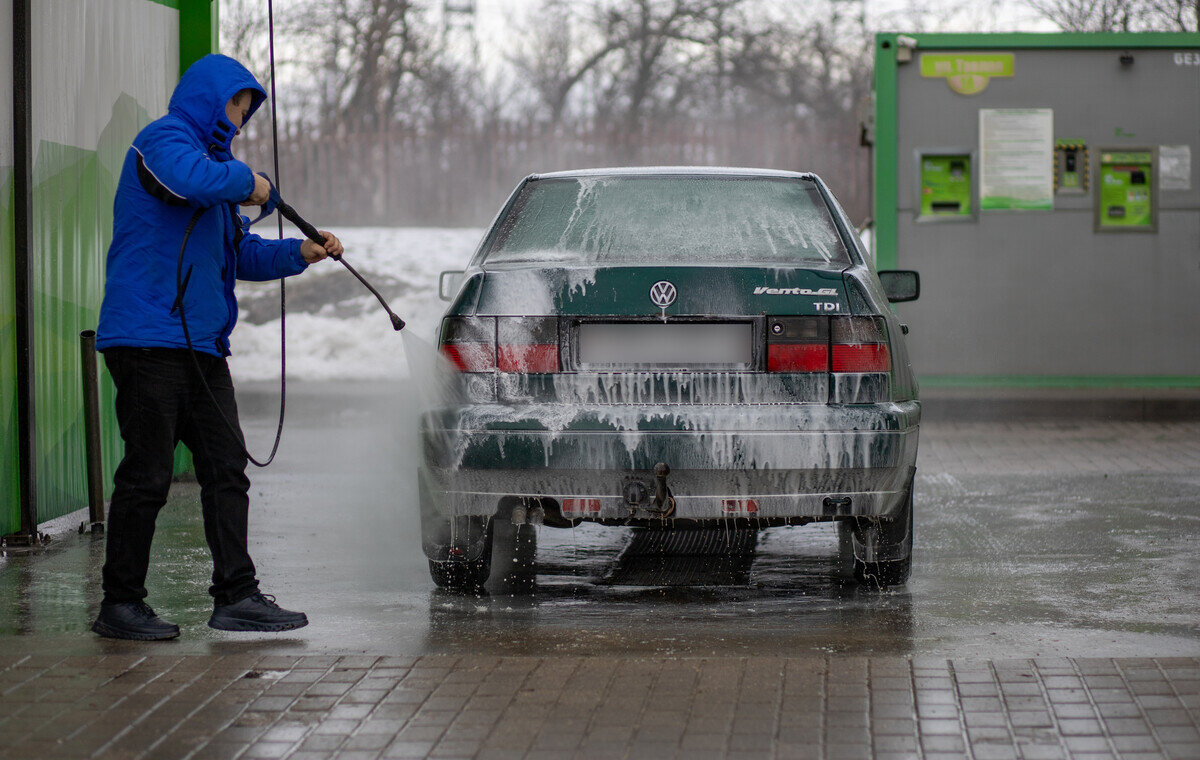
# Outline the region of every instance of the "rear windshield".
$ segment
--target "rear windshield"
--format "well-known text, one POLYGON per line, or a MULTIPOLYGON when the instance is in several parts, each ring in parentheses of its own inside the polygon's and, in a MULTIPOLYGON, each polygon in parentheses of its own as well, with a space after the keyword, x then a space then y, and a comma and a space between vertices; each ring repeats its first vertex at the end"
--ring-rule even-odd
POLYGON ((488 263, 614 264, 649 264, 669 262, 708 264, 748 262, 790 264, 849 263, 848 256, 815 183, 799 178, 639 176, 535 180, 526 184, 490 242, 483 259, 488 263))

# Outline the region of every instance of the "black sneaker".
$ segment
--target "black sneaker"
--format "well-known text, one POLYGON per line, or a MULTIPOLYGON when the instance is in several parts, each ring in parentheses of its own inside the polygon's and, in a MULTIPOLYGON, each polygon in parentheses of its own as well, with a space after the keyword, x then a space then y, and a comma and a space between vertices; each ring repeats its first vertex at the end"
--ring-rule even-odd
POLYGON ((305 613, 291 611, 280 608, 275 602, 274 597, 266 594, 257 593, 232 604, 215 606, 213 614, 208 622, 209 626, 217 630, 252 632, 276 632, 300 628, 309 624, 305 613))
POLYGON ((90 629, 103 637, 118 639, 139 640, 163 640, 175 638, 180 635, 179 627, 158 617, 152 608, 143 601, 111 604, 102 604, 97 618, 90 629))

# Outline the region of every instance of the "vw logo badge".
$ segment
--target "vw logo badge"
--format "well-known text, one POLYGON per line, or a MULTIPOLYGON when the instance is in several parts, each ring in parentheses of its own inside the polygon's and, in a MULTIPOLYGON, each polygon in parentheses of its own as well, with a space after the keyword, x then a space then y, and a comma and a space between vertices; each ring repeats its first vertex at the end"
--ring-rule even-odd
POLYGON ((675 286, 670 281, 658 281, 651 287, 649 295, 653 303, 660 308, 664 309, 676 301, 677 293, 675 286))

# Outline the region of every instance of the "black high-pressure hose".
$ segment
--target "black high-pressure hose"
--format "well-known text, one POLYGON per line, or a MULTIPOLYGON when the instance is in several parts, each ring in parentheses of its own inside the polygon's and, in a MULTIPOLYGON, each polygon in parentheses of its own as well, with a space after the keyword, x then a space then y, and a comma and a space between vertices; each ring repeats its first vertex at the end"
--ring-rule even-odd
MULTIPOLYGON (((196 210, 188 222, 181 243, 177 265, 176 280, 177 293, 175 305, 179 312, 186 344, 199 378, 214 408, 250 463, 260 468, 268 466, 276 456, 281 440, 286 404, 286 289, 281 279, 281 395, 278 422, 270 455, 265 461, 261 462, 252 456, 246 447, 241 430, 225 416, 206 380, 190 338, 184 303, 186 280, 183 275, 183 265, 186 248, 193 230, 206 209, 201 208, 196 210)), ((273 3, 268 0, 268 28, 270 51, 272 130, 272 141, 275 176, 279 178, 279 164, 276 108, 273 3)), ((289 204, 285 203, 272 182, 272 199, 282 218, 286 218, 297 226, 308 238, 321 245, 325 245, 326 239, 315 227, 300 216, 289 204)), ((404 321, 392 311, 383 296, 353 267, 340 254, 334 257, 372 293, 387 312, 394 330, 399 331, 405 327, 404 321)), ((279 235, 282 239, 283 228, 280 220, 279 235)))
MULTIPOLYGON (((183 263, 187 244, 194 229, 200 218, 207 209, 199 207, 193 214, 186 227, 181 244, 177 265, 176 278, 177 292, 175 306, 178 310, 187 347, 197 374, 215 410, 249 462, 260 468, 268 466, 274 460, 280 444, 284 419, 284 403, 285 393, 281 390, 281 407, 274 441, 269 457, 261 462, 251 455, 246 446, 241 430, 226 417, 205 377, 196 352, 191 342, 184 303, 186 281, 183 276, 183 263)), ((281 353, 281 375, 286 378, 286 356, 281 353)), ((283 318, 284 308, 281 304, 281 321, 283 318)))
MULTIPOLYGON (((207 209, 201 208, 195 211, 187 225, 182 239, 177 263, 176 280, 177 292, 175 306, 179 311, 182 329, 187 347, 192 357, 194 366, 210 400, 229 431, 239 443, 243 453, 251 464, 264 468, 272 462, 278 450, 282 434, 284 402, 281 397, 281 410, 273 446, 269 457, 262 463, 249 453, 240 430, 224 415, 204 375, 190 337, 184 302, 186 283, 183 273, 183 266, 187 244, 194 229, 200 218, 207 209)), ((295 224, 310 239, 322 245, 328 240, 319 231, 279 197, 277 191, 272 187, 276 208, 282 216, 295 224)), ((376 298, 389 316, 394 330, 399 331, 405 327, 404 321, 392 311, 383 296, 354 268, 340 254, 333 257, 345 266, 376 298)), ((281 347, 281 375, 286 377, 286 355, 281 347)), ((286 308, 281 303, 281 324, 286 318, 286 308)))

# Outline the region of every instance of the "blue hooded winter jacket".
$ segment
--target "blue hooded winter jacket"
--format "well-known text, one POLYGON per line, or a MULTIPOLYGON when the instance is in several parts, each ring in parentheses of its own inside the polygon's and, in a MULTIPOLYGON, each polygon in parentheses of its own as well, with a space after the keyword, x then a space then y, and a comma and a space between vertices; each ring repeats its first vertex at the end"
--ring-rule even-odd
POLYGON ((265 100, 266 92, 245 67, 224 55, 207 55, 187 69, 171 96, 168 113, 139 132, 125 159, 114 202, 114 234, 107 256, 107 278, 96 343, 100 350, 117 346, 187 348, 177 302, 177 263, 185 229, 196 210, 203 210, 187 244, 182 271, 184 282, 182 302, 193 349, 218 356, 229 355, 229 337, 238 316, 234 290, 235 279, 262 281, 298 274, 307 267, 300 253, 301 240, 268 240, 249 233, 236 204, 250 196, 255 182, 251 168, 231 156, 230 144, 237 131, 224 113, 226 104, 239 90, 252 89, 251 116, 265 100))

